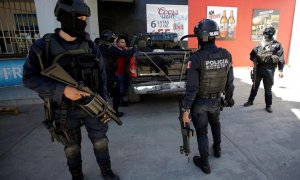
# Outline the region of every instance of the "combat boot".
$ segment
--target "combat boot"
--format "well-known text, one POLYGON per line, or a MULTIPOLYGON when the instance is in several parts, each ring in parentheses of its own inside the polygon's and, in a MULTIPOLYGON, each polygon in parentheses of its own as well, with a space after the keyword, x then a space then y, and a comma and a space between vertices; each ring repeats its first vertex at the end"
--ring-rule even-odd
POLYGON ((84 177, 82 171, 82 167, 81 166, 79 167, 74 169, 70 169, 70 172, 72 176, 72 180, 84 180, 84 177))
POLYGON ((200 168, 205 174, 210 174, 211 170, 210 169, 209 160, 208 162, 208 157, 201 157, 200 159, 200 156, 194 156, 193 159, 194 164, 200 168))
POLYGON ((246 101, 248 102, 244 103, 244 106, 247 107, 253 105, 253 101, 246 101))
POLYGON ((214 145, 216 144, 213 145, 214 157, 219 158, 221 157, 221 150, 220 145, 214 145))
POLYGON ((113 173, 113 171, 111 169, 111 165, 110 163, 103 166, 100 166, 101 174, 104 180, 120 180, 119 176, 113 173))
POLYGON ((266 111, 270 113, 274 112, 273 111, 271 107, 271 105, 266 105, 266 111))

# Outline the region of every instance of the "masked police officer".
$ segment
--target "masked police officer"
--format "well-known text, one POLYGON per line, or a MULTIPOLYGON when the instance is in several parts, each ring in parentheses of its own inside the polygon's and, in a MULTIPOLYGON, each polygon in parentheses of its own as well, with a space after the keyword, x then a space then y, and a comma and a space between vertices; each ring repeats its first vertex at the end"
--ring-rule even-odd
POLYGON ((126 50, 122 50, 115 46, 114 43, 117 38, 117 36, 110 30, 104 30, 101 34, 100 38, 94 41, 98 44, 103 56, 106 68, 107 74, 107 88, 109 92, 110 97, 113 97, 113 107, 119 117, 123 116, 124 113, 119 111, 120 101, 121 95, 119 91, 120 87, 120 83, 117 78, 115 74, 116 68, 116 62, 118 57, 128 57, 128 58, 132 56, 134 52, 134 48, 133 48, 126 50))
POLYGON ((61 28, 55 30, 55 34, 48 34, 38 40, 32 45, 24 67, 23 81, 25 86, 37 92, 44 100, 50 99, 50 106, 45 109, 48 114, 45 122, 50 130, 53 130, 52 121, 53 121, 55 131, 51 131, 52 136, 57 138, 63 143, 68 167, 73 179, 83 179, 81 151, 81 125, 85 125, 89 138, 92 143, 97 162, 99 165, 103 179, 120 179, 117 175, 112 172, 111 167, 108 145, 108 139, 106 135, 108 128, 107 122, 100 121, 99 117, 92 117, 79 107, 78 103, 85 97, 88 97, 90 94, 41 75, 41 71, 51 65, 55 57, 58 57, 65 52, 65 55, 55 61, 62 66, 76 81, 83 81, 89 88, 98 93, 107 101, 106 76, 104 64, 99 48, 90 40, 88 35, 85 31, 87 17, 90 17, 90 8, 81 0, 59 0, 56 5, 55 10, 55 15, 61 24, 61 28), (85 50, 90 49, 82 54, 80 50, 85 50))
POLYGON ((234 86, 233 82, 234 80, 231 55, 226 49, 216 47, 215 42, 215 37, 219 35, 219 27, 214 21, 207 19, 203 19, 194 27, 194 33, 197 37, 200 48, 196 53, 191 55, 188 63, 187 72, 187 80, 186 93, 184 98, 183 111, 183 123, 189 123, 191 118, 196 130, 197 139, 200 156, 195 156, 193 159, 194 164, 200 168, 204 173, 209 174, 210 172, 210 167, 208 159, 209 153, 209 146, 207 132, 208 123, 210 124, 213 138, 213 144, 214 156, 218 158, 221 156, 221 130, 219 118, 221 107, 220 108, 221 93, 225 93, 225 99, 231 108, 234 104, 233 97, 234 86))
POLYGON ((250 54, 250 58, 256 65, 256 71, 254 71, 255 75, 254 76, 253 83, 250 95, 247 102, 244 105, 245 107, 253 105, 253 102, 257 93, 261 80, 263 80, 264 87, 265 91, 265 95, 266 111, 270 113, 273 111, 271 107, 272 103, 272 92, 271 90, 274 83, 274 75, 275 69, 278 64, 279 73, 279 77, 283 78, 283 73, 282 73, 284 65, 284 52, 282 47, 280 43, 273 38, 276 31, 274 27, 268 27, 264 29, 263 33, 264 39, 255 47, 254 47, 250 54))

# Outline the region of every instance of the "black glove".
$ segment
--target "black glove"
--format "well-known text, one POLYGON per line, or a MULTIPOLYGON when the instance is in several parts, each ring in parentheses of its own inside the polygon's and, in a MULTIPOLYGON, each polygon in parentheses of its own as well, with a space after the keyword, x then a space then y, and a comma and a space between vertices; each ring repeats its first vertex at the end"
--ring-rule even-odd
POLYGON ((230 100, 226 100, 227 104, 227 107, 233 107, 235 103, 234 99, 228 99, 230 100))

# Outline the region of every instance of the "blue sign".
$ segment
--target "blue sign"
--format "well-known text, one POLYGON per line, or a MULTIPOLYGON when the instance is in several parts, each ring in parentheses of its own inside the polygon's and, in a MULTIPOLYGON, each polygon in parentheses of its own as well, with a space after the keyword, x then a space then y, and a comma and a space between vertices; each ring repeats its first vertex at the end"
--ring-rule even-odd
POLYGON ((18 85, 22 85, 23 64, 25 63, 25 59, 0 59, 0 87, 14 86, 18 85))

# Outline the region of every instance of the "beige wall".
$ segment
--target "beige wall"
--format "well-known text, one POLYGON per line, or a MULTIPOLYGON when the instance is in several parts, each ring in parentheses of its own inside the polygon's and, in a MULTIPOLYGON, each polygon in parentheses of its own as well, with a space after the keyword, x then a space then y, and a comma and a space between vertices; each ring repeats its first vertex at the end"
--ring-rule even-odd
MULTIPOLYGON (((35 14, 35 8, 34 1, 32 0, 26 0, 26 2, 17 0, 5 0, 0 2, 0 21, 0 29, 6 31, 11 31, 16 30, 15 24, 14 14, 35 14)), ((22 21, 19 23, 24 23, 27 24, 29 20, 30 21, 34 21, 36 19, 30 18, 24 18, 26 19, 22 21)))

